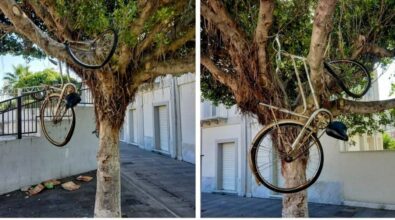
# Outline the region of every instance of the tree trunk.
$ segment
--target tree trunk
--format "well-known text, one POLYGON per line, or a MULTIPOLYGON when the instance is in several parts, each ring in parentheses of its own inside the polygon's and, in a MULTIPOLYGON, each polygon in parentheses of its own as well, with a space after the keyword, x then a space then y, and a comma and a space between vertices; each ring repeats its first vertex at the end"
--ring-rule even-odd
POLYGON ((121 194, 120 169, 119 140, 119 129, 115 128, 109 119, 100 120, 100 136, 99 151, 97 157, 98 168, 97 169, 97 182, 96 197, 94 215, 96 217, 121 217, 121 194))
MULTIPOLYGON (((307 191, 308 190, 304 190, 299 192, 290 194, 283 194, 283 202, 282 217, 308 217, 307 191)), ((291 163, 283 163, 283 175, 285 178, 286 183, 285 184, 289 186, 296 185, 295 182, 305 181, 305 173, 306 167, 306 163, 303 159, 298 159, 291 163)))
MULTIPOLYGON (((285 161, 282 161, 281 166, 281 174, 284 178, 285 186, 292 188, 306 182, 306 168, 309 157, 308 155, 303 155, 294 161, 289 163, 285 161)), ((283 202, 282 217, 308 217, 307 190, 303 190, 303 191, 295 193, 287 194, 283 194, 283 202)), ((278 139, 279 140, 276 144, 278 149, 281 149, 283 152, 287 152, 291 151, 291 145, 296 139, 300 131, 290 128, 284 130, 284 132, 288 134, 286 138, 278 139)))

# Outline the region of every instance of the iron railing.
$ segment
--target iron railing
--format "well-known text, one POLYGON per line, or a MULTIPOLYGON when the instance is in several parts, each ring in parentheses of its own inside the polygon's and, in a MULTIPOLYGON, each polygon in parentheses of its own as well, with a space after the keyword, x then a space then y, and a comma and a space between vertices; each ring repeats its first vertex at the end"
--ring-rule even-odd
MULTIPOLYGON (((0 102, 0 136, 15 136, 19 139, 21 139, 23 135, 38 135, 38 128, 40 109, 43 100, 38 100, 33 98, 33 95, 43 92, 41 91, 36 91, 28 93, 6 100, 0 102)), ((79 92, 81 96, 82 100, 80 103, 85 105, 89 104, 93 104, 93 98, 91 93, 88 88, 81 87, 79 92)))

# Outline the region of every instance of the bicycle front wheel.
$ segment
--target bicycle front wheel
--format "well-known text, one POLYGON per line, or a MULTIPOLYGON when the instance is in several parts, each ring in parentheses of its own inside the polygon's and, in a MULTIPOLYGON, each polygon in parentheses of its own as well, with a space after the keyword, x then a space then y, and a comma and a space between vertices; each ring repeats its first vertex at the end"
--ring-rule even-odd
POLYGON ((66 50, 72 59, 78 64, 83 67, 91 69, 97 69, 102 67, 109 62, 111 58, 115 52, 118 40, 118 36, 116 31, 112 29, 109 29, 98 35, 95 39, 91 40, 78 41, 70 42, 65 43, 66 50))
POLYGON ((356 61, 344 59, 345 60, 334 60, 324 64, 329 73, 337 80, 338 84, 346 94, 354 98, 360 98, 367 93, 371 85, 371 78, 369 73, 365 67, 360 63, 356 61))
POLYGON ((66 108, 66 102, 64 99, 60 99, 60 94, 51 94, 48 98, 44 100, 40 110, 40 121, 42 130, 47 140, 51 143, 56 146, 61 147, 67 144, 70 140, 73 134, 75 126, 75 113, 73 108, 66 108), (56 111, 59 102, 59 106, 57 112, 56 111))
POLYGON ((287 152, 291 152, 291 146, 302 129, 304 125, 291 121, 280 121, 279 123, 273 124, 258 132, 251 145, 249 156, 250 167, 257 181, 275 192, 284 193, 294 193, 305 189, 312 185, 318 178, 321 172, 323 164, 323 154, 322 147, 316 135, 309 130, 306 131, 306 135, 311 134, 305 138, 301 138, 305 140, 296 151, 301 152, 291 161, 287 160, 289 155, 287 152))

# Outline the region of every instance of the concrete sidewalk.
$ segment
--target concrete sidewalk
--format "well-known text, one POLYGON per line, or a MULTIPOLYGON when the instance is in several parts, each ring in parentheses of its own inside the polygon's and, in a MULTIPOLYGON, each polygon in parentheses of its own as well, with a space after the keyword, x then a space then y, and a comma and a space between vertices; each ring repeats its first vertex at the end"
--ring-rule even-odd
MULTIPOLYGON (((282 202, 281 199, 271 199, 251 198, 241 197, 233 195, 226 195, 206 193, 202 193, 202 201, 201 208, 202 206, 201 217, 281 217, 282 202)), ((395 217, 395 211, 374 209, 336 205, 332 205, 313 203, 309 203, 309 216, 312 217, 388 217, 395 217)))
MULTIPOLYGON (((184 162, 175 160, 168 157, 140 149, 134 146, 121 143, 120 146, 121 151, 122 209, 123 217, 195 217, 195 165, 184 162)), ((67 191, 58 186, 51 190, 46 190, 35 196, 25 198, 26 194, 18 190, 10 193, 0 195, 0 217, 93 217, 94 204, 96 188, 96 177, 89 183, 80 182, 75 180, 76 176, 65 178, 62 182, 72 180, 76 183, 81 185, 81 189, 71 192, 67 191)), ((95 177, 97 172, 92 171, 85 174, 95 177)))

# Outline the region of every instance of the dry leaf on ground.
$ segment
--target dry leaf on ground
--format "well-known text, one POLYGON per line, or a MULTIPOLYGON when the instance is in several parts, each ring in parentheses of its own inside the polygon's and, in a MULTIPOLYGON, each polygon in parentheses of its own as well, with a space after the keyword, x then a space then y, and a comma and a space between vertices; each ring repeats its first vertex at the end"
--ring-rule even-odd
POLYGON ((61 185, 65 190, 72 191, 76 190, 80 188, 80 185, 75 184, 73 181, 69 181, 69 182, 64 183, 61 185))
POLYGON ((76 179, 80 181, 88 182, 92 180, 94 178, 90 176, 83 176, 81 175, 76 178, 76 179))
POLYGON ((28 192, 28 195, 31 196, 35 195, 41 192, 44 188, 45 187, 41 184, 36 185, 32 190, 31 188, 28 192))

